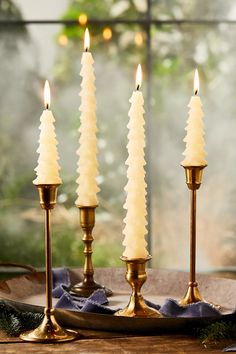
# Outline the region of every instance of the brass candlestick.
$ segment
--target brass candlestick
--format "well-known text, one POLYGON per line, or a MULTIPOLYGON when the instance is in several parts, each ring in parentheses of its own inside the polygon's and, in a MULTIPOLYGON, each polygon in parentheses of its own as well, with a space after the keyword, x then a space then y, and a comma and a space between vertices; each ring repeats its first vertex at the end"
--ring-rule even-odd
POLYGON ((126 279, 132 288, 132 292, 129 303, 125 308, 115 313, 115 316, 138 317, 163 317, 160 312, 154 309, 147 306, 141 293, 141 288, 147 279, 147 275, 145 269, 145 265, 147 261, 151 259, 151 255, 145 259, 128 259, 125 257, 121 257, 122 261, 126 262, 127 269, 126 274, 126 279))
POLYGON ((26 332, 21 334, 20 337, 23 341, 48 343, 61 342, 69 341, 74 339, 78 336, 77 332, 61 328, 57 322, 54 315, 54 310, 52 307, 52 262, 51 239, 51 222, 50 218, 51 214, 51 210, 56 206, 57 189, 58 185, 49 184, 45 185, 37 185, 38 190, 39 194, 40 204, 41 208, 45 210, 45 252, 46 274, 46 306, 44 310, 45 315, 43 320, 41 324, 35 330, 26 332))
POLYGON ((190 191, 190 203, 191 207, 190 216, 190 268, 188 288, 186 293, 184 297, 180 300, 179 304, 183 306, 201 301, 203 301, 202 297, 198 289, 198 284, 196 281, 196 192, 200 187, 202 179, 203 170, 206 166, 183 166, 185 169, 186 179, 186 183, 190 191))
POLYGON ((75 285, 71 289, 71 293, 80 296, 85 297, 89 297, 95 290, 99 289, 103 289, 108 297, 112 295, 112 291, 104 286, 101 285, 94 281, 94 271, 92 261, 92 252, 93 254, 92 246, 93 238, 92 233, 95 223, 95 210, 97 206, 77 206, 80 211, 80 225, 84 232, 83 238, 84 246, 85 244, 84 250, 85 260, 84 265, 84 269, 83 273, 84 277, 83 281, 75 285))

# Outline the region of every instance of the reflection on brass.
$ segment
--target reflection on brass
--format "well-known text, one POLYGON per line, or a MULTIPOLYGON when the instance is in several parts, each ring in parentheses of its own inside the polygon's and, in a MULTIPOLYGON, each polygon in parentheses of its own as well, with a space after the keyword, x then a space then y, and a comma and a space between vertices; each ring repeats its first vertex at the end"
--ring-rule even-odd
POLYGON ((55 318, 54 313, 54 309, 45 309, 44 313, 46 313, 42 322, 35 330, 26 332, 21 334, 20 338, 25 341, 34 342, 47 343, 62 342, 69 341, 75 339, 77 336, 77 332, 68 330, 66 330, 60 327, 55 318))
POLYGON ((39 196, 40 205, 42 209, 52 209, 54 208, 56 204, 57 194, 57 189, 59 185, 59 184, 55 185, 37 185, 39 196))
POLYGON ((203 300, 198 289, 198 284, 196 281, 196 191, 200 188, 202 177, 203 170, 205 166, 184 166, 185 170, 186 178, 186 183, 190 191, 190 267, 188 288, 185 296, 181 299, 179 303, 181 306, 185 306, 189 304, 198 302, 203 300))
POLYGON ((51 210, 55 207, 56 203, 57 189, 58 185, 47 185, 37 185, 41 207, 45 210, 45 253, 46 275, 46 306, 44 312, 45 315, 42 323, 35 330, 23 333, 20 336, 21 339, 25 341, 47 343, 61 342, 68 341, 72 340, 78 337, 78 332, 65 330, 59 326, 54 316, 54 310, 52 307, 52 262, 51 239, 51 210))
POLYGON ((186 183, 189 189, 191 190, 195 190, 199 189, 202 181, 203 170, 206 166, 206 165, 204 166, 189 166, 185 167, 184 165, 186 177, 186 183))
POLYGON ((94 281, 94 271, 92 261, 92 252, 93 254, 92 246, 93 238, 92 233, 95 223, 95 210, 97 206, 77 206, 80 210, 80 225, 84 232, 83 238, 84 246, 85 244, 84 250, 85 260, 84 265, 84 269, 83 273, 84 277, 83 281, 75 285, 71 289, 72 294, 84 297, 89 297, 95 290, 99 289, 103 289, 107 296, 111 296, 113 291, 99 284, 94 281))
POLYGON ((125 257, 120 257, 126 264, 127 268, 126 275, 126 279, 132 288, 132 292, 129 303, 125 308, 115 313, 115 316, 138 317, 163 317, 160 312, 154 309, 147 306, 141 293, 141 288, 145 282, 147 278, 145 267, 146 262, 151 259, 151 255, 145 259, 128 259, 125 257))

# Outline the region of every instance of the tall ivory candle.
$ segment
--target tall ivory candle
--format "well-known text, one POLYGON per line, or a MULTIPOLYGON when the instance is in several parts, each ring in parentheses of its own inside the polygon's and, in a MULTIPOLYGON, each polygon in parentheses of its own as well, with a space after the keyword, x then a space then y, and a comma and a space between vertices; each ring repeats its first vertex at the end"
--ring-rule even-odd
POLYGON ((61 184, 62 182, 59 173, 60 167, 58 163, 59 158, 57 150, 57 145, 58 143, 56 137, 54 125, 55 120, 53 114, 49 108, 50 104, 50 89, 48 81, 45 81, 44 94, 45 109, 42 114, 40 118, 41 123, 39 129, 40 129, 39 146, 36 152, 39 154, 38 163, 37 167, 35 169, 37 176, 33 182, 35 185, 44 184, 61 184))
POLYGON ((96 121, 96 108, 95 85, 95 78, 93 65, 94 61, 92 55, 88 50, 89 50, 90 41, 88 29, 85 30, 84 51, 82 55, 82 68, 80 74, 82 78, 80 97, 81 97, 81 104, 79 108, 81 113, 80 118, 81 122, 79 130, 80 135, 79 142, 79 147, 77 151, 78 158, 77 169, 78 177, 76 181, 78 185, 76 192, 77 192, 77 196, 76 205, 85 206, 94 206, 98 204, 97 195, 99 189, 97 185, 96 178, 98 174, 97 149, 97 143, 96 134, 97 130, 96 121))
POLYGON ((202 103, 200 97, 198 96, 199 88, 199 77, 197 69, 195 70, 194 85, 194 96, 192 96, 190 102, 188 106, 190 108, 189 112, 189 116, 187 121, 187 125, 185 129, 187 133, 183 141, 186 143, 186 148, 183 154, 185 157, 181 164, 183 166, 203 166, 207 165, 206 157, 206 153, 204 149, 205 144, 204 137, 204 129, 203 118, 204 114, 202 110, 202 103))
POLYGON ((139 65, 137 70, 136 81, 136 91, 134 91, 131 98, 130 97, 131 106, 128 114, 130 118, 128 125, 129 132, 128 135, 128 143, 127 147, 128 151, 128 158, 126 162, 128 166, 127 172, 128 182, 125 188, 127 195, 126 201, 124 207, 127 211, 124 221, 126 225, 123 231, 125 237, 123 243, 125 247, 123 255, 129 259, 145 258, 148 256, 148 252, 146 248, 147 244, 145 240, 145 235, 147 231, 146 227, 147 223, 146 218, 147 213, 146 206, 146 193, 145 172, 144 168, 145 162, 144 156, 145 138, 145 134, 144 127, 145 123, 143 115, 145 111, 143 107, 144 103, 142 92, 140 91, 142 76, 141 66, 139 65))

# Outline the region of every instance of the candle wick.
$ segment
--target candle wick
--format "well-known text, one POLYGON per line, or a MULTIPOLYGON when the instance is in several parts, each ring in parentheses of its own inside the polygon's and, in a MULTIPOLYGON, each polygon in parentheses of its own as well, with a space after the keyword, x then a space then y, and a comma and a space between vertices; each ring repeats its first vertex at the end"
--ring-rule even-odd
POLYGON ((195 90, 194 94, 196 95, 194 96, 198 95, 198 90, 195 90))
POLYGON ((47 111, 49 108, 49 104, 47 103, 45 108, 46 108, 47 111))
POLYGON ((136 90, 139 91, 140 87, 140 85, 138 83, 136 90))
POLYGON ((88 47, 86 47, 85 50, 85 52, 88 52, 88 47))

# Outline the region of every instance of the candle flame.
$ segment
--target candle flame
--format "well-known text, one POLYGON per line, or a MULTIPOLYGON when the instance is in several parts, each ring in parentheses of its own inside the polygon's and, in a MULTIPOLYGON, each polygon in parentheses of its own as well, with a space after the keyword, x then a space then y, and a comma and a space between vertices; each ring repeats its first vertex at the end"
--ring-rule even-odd
POLYGON ((137 68, 136 75, 136 87, 138 91, 141 87, 142 83, 142 69, 140 63, 137 68))
POLYGON ((199 76, 198 71, 199 70, 195 69, 194 80, 194 93, 196 96, 199 92, 199 76))
POLYGON ((50 105, 51 98, 50 95, 50 88, 48 80, 45 81, 44 92, 44 104, 46 109, 49 109, 50 105))
POLYGON ((84 38, 84 51, 88 51, 90 47, 90 37, 88 28, 86 28, 84 38))

